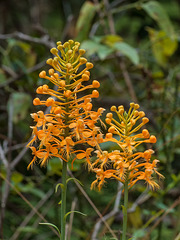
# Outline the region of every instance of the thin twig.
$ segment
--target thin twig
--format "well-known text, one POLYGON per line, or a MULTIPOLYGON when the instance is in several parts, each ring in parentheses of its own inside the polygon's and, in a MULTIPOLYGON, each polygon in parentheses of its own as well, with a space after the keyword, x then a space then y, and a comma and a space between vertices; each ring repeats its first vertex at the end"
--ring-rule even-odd
MULTIPOLYGON (((46 215, 54 204, 54 200, 53 199, 47 204, 46 205, 46 206, 42 212, 41 211, 42 216, 44 216, 45 218, 46 215)), ((32 226, 35 230, 38 226, 40 221, 40 219, 37 215, 37 218, 34 222, 32 226)), ((27 240, 32 237, 32 233, 30 232, 28 232, 23 239, 23 240, 27 240)))
MULTIPOLYGON (((23 221, 19 226, 18 228, 17 226, 17 229, 9 240, 17 240, 20 234, 20 231, 18 229, 25 227, 36 213, 34 210, 35 209, 32 209, 23 221)), ((42 199, 38 202, 36 206, 36 210, 37 210, 44 205, 44 204, 50 197, 53 193, 54 192, 51 188, 42 199)))
POLYGON ((161 223, 166 216, 167 215, 168 215, 171 210, 180 204, 180 196, 179 198, 174 201, 174 202, 164 213, 155 223, 151 228, 149 232, 147 234, 145 238, 145 239, 149 237, 151 232, 161 223))
POLYGON ((73 225, 74 211, 76 206, 77 200, 76 196, 72 203, 71 208, 70 220, 69 221, 68 227, 67 230, 68 228, 67 235, 67 240, 70 240, 71 238, 72 225, 73 225))
POLYGON ((0 88, 5 87, 5 86, 10 84, 13 83, 13 82, 18 80, 27 74, 29 74, 36 71, 40 69, 44 66, 45 66, 46 62, 44 61, 41 62, 26 70, 26 72, 20 74, 15 77, 11 78, 4 82, 0 84, 0 88))
MULTIPOLYGON (((11 184, 10 181, 8 181, 0 172, 0 176, 9 186, 9 187, 13 188, 14 191, 21 197, 34 212, 40 217, 43 222, 47 223, 47 220, 41 215, 42 214, 38 212, 36 208, 32 205, 24 195, 20 192, 19 191, 16 187, 11 184)), ((55 229, 50 226, 49 226, 54 233, 59 237, 59 235, 55 229)))
POLYGON ((50 35, 45 35, 40 38, 32 37, 28 35, 21 32, 13 32, 15 33, 5 34, 0 34, 0 39, 5 40, 9 39, 10 38, 14 38, 20 40, 27 41, 29 42, 43 45, 49 48, 53 48, 55 46, 54 41, 51 40, 49 36, 50 35))
POLYGON ((111 34, 115 34, 115 29, 113 17, 110 11, 108 10, 110 10, 109 1, 107 0, 103 0, 104 2, 104 4, 106 8, 106 12, 108 20, 110 30, 111 34))
POLYGON ((2 161, 6 169, 8 166, 8 162, 5 156, 3 149, 2 148, 0 144, 0 158, 2 161))
POLYGON ((148 193, 146 189, 145 191, 141 193, 139 197, 136 199, 131 207, 131 208, 128 209, 128 213, 131 213, 136 211, 136 207, 142 204, 146 201, 151 197, 151 194, 148 193))
MULTIPOLYGON (((118 239, 117 238, 117 237, 112 230, 109 225, 104 219, 104 218, 100 212, 90 198, 81 186, 76 180, 75 182, 76 186, 77 186, 84 196, 95 211, 101 219, 114 238, 118 239)), ((73 178, 75 178, 71 171, 68 169, 68 174, 73 178)))
MULTIPOLYGON (((104 216, 103 217, 103 218, 105 221, 112 217, 112 216, 116 215, 119 210, 119 208, 122 192, 122 184, 123 183, 119 182, 118 183, 117 193, 114 206, 113 210, 104 216)), ((99 230, 101 226, 102 220, 102 218, 100 218, 97 222, 94 227, 94 230, 92 234, 92 238, 90 239, 95 240, 99 239, 97 237, 99 230)))
POLYGON ((10 165, 11 169, 14 169, 17 164, 18 164, 25 154, 27 152, 28 148, 24 147, 21 151, 14 159, 11 163, 10 165))
POLYGON ((122 71, 123 76, 124 78, 129 91, 129 93, 132 99, 135 103, 138 103, 137 97, 133 87, 133 85, 131 81, 131 79, 127 70, 125 64, 121 59, 120 61, 120 67, 122 71))

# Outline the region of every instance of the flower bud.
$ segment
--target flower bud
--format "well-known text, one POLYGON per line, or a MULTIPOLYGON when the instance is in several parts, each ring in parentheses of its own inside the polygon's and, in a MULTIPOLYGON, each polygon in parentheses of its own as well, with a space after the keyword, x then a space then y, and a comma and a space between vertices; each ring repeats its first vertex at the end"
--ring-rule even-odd
POLYGON ((80 55, 84 55, 86 51, 83 49, 79 49, 79 53, 80 55))
POLYGON ((56 55, 58 52, 59 51, 55 48, 53 48, 49 51, 53 54, 56 55))
POLYGON ((41 94, 43 93, 43 88, 44 87, 40 86, 36 89, 36 93, 41 94))
POLYGON ((109 133, 114 133, 115 131, 115 127, 113 126, 111 126, 108 130, 109 133))
POLYGON ((41 71, 39 74, 40 79, 41 78, 45 78, 46 76, 46 71, 41 71))
POLYGON ((49 65, 52 65, 53 61, 53 60, 54 59, 50 58, 45 62, 49 65))
POLYGON ((67 41, 72 45, 74 42, 71 38, 70 40, 67 41))
POLYGON ((43 92, 47 92, 49 88, 48 85, 45 84, 41 87, 43 88, 43 92))
POLYGON ((36 105, 40 105, 41 103, 41 102, 39 98, 35 98, 33 101, 33 103, 36 107, 36 105))
POLYGON ((111 119, 110 118, 106 118, 105 121, 107 124, 111 124, 111 119))
POLYGON ((52 69, 49 69, 49 75, 54 75, 54 69, 50 68, 52 69))
POLYGON ((93 98, 98 98, 99 96, 99 92, 97 90, 93 90, 92 95, 93 98))
POLYGON ((81 64, 83 64, 87 63, 87 59, 83 57, 79 57, 81 58, 79 60, 81 64))
POLYGON ((94 88, 99 88, 100 87, 100 83, 96 80, 94 80, 92 84, 94 88))
POLYGON ((149 132, 147 129, 143 129, 142 132, 144 138, 149 138, 150 137, 149 132))
POLYGON ((112 106, 110 110, 112 111, 116 111, 117 110, 116 106, 112 106))
POLYGON ((113 115, 112 113, 107 113, 106 116, 106 118, 108 118, 112 119, 113 115))
POLYGON ((145 116, 145 114, 142 110, 141 112, 140 110, 139 115, 141 118, 145 116))
POLYGON ((55 101, 54 99, 50 97, 50 99, 49 97, 46 101, 46 106, 48 107, 52 105, 55 101))
POLYGON ((61 80, 59 83, 59 84, 61 87, 65 87, 66 84, 64 80, 61 80))
POLYGON ((93 68, 93 64, 89 62, 87 62, 86 65, 87 69, 92 69, 93 68))
POLYGON ((55 114, 60 114, 62 111, 61 106, 60 108, 59 106, 55 108, 54 111, 55 114))
POLYGON ((89 80, 89 76, 87 74, 83 74, 82 77, 83 82, 84 81, 88 81, 89 80))
POLYGON ((113 133, 106 133, 106 136, 104 136, 108 139, 111 139, 113 135, 111 134, 113 133))
POLYGON ((146 117, 142 118, 142 120, 143 124, 147 124, 145 123, 149 122, 149 119, 146 117))
POLYGON ((151 135, 149 141, 150 139, 150 143, 156 143, 157 140, 155 136, 153 135, 151 135))
POLYGON ((135 109, 139 109, 140 105, 139 107, 139 104, 135 104, 134 107, 135 109))
POLYGON ((68 96, 69 98, 72 92, 69 90, 65 91, 64 92, 64 96, 68 98, 68 96))

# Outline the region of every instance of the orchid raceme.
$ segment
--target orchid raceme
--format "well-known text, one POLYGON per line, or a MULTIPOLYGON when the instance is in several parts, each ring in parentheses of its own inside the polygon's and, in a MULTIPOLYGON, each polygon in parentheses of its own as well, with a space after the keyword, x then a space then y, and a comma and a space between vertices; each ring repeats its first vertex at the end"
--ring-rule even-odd
POLYGON ((52 48, 51 52, 55 57, 47 60, 47 62, 51 67, 48 74, 43 70, 38 76, 51 82, 56 86, 52 89, 46 84, 37 88, 36 92, 39 94, 48 95, 49 97, 45 100, 40 100, 38 97, 33 100, 34 105, 45 105, 51 110, 46 115, 42 110, 32 114, 31 115, 36 125, 32 127, 32 139, 27 146, 30 147, 34 156, 33 160, 29 164, 28 168, 32 167, 35 162, 40 163, 43 167, 51 157, 58 157, 68 162, 71 156, 72 161, 86 157, 88 162, 90 162, 89 157, 93 147, 102 142, 102 135, 98 127, 95 125, 104 110, 103 108, 99 108, 96 112, 92 110, 91 98, 98 98, 99 94, 96 89, 100 86, 99 82, 95 80, 89 83, 90 74, 89 70, 93 68, 93 64, 87 61, 87 59, 81 56, 86 52, 82 49, 79 49, 81 43, 70 40, 62 44, 61 42, 57 42, 57 48, 52 48), (76 146, 80 144, 85 144, 88 146, 87 150, 77 150, 76 146), (35 143, 35 146, 31 146, 35 143))
POLYGON ((150 135, 148 130, 144 128, 143 126, 150 120, 144 115, 146 114, 142 111, 138 111, 140 105, 132 103, 131 102, 130 107, 128 112, 125 111, 123 106, 119 106, 118 109, 114 106, 111 107, 111 111, 114 112, 118 120, 113 116, 113 113, 108 113, 106 116, 106 123, 110 125, 108 132, 105 137, 104 142, 108 142, 109 141, 114 143, 117 145, 117 149, 111 152, 106 151, 102 151, 101 149, 95 151, 97 156, 95 161, 90 162, 90 169, 96 173, 96 180, 92 183, 91 188, 98 184, 99 191, 106 180, 104 179, 114 178, 123 183, 123 184, 128 183, 128 188, 131 188, 136 182, 140 180, 145 180, 152 189, 159 188, 159 186, 154 179, 154 174, 160 177, 164 177, 157 171, 157 163, 159 162, 157 159, 151 160, 151 155, 155 152, 151 149, 145 150, 144 152, 140 152, 137 150, 138 146, 144 143, 156 143, 156 136, 150 135), (142 131, 139 130, 143 127, 142 131))

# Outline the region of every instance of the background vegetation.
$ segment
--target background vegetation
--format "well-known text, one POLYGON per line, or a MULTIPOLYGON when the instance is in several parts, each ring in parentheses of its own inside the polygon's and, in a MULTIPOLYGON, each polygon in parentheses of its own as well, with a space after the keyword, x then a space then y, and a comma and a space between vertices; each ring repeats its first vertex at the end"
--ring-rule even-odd
MULTIPOLYGON (((32 100, 36 95, 35 89, 44 81, 37 76, 42 69, 48 69, 45 62, 50 56, 49 49, 59 40, 63 42, 69 39, 79 40, 87 51, 87 57, 95 66, 91 72, 92 78, 101 81, 100 100, 94 102, 96 107, 102 106, 108 110, 111 105, 122 105, 126 107, 133 101, 140 104, 142 110, 145 111, 150 120, 148 127, 151 133, 157 136, 158 141, 156 145, 155 155, 160 161, 159 168, 165 179, 161 184, 161 189, 156 192, 147 191, 145 185, 137 184, 130 192, 130 196, 128 220, 128 232, 134 239, 145 239, 162 240, 180 239, 180 170, 180 133, 179 129, 180 119, 180 98, 179 89, 180 73, 179 48, 180 34, 180 2, 176 0, 147 1, 113 0, 76 1, 70 0, 53 1, 45 0, 31 0, 27 1, 4 0, 0 1, 0 61, 1 65, 0 72, 0 185, 1 206, 0 217, 0 239, 16 240, 57 239, 56 234, 46 226, 39 225, 39 222, 51 222, 59 226, 59 192, 54 194, 56 184, 61 180, 61 167, 57 159, 51 159, 47 167, 42 169, 36 165, 33 171, 27 171, 27 166, 32 158, 31 153, 25 147, 32 134, 29 127, 33 123, 29 114, 38 110, 32 104, 32 100)), ((68 184, 68 209, 74 209, 87 214, 87 216, 77 215, 68 219, 71 236, 71 240, 90 239, 111 239, 110 229, 113 229, 118 238, 122 223, 122 212, 118 207, 121 195, 116 181, 107 182, 106 187, 100 192, 90 190, 90 185, 95 176, 87 171, 86 166, 76 162, 70 172, 84 184, 83 189, 72 182, 68 184), (107 225, 102 224, 100 213, 107 219, 107 225)), ((110 150, 114 146, 107 145, 110 150)))

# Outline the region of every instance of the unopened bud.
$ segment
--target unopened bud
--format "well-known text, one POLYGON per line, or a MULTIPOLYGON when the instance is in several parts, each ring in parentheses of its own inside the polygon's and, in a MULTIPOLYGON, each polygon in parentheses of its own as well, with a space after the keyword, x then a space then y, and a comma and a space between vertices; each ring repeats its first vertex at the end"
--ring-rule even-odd
POLYGON ((87 62, 86 65, 87 69, 92 69, 93 68, 93 64, 89 62, 87 62))
POLYGON ((46 71, 41 71, 39 74, 40 79, 41 78, 45 78, 46 76, 46 71))
POLYGON ((108 130, 109 133, 114 133, 115 131, 115 127, 113 126, 111 126, 108 130))
POLYGON ((41 103, 41 102, 39 98, 35 98, 33 101, 33 103, 36 107, 36 105, 40 105, 41 103))
POLYGON ((83 64, 87 63, 87 59, 83 57, 80 57, 79 61, 82 65, 83 64))
POLYGON ((93 98, 98 98, 99 96, 99 92, 97 90, 93 90, 92 95, 93 98))
POLYGON ((99 88, 100 87, 100 83, 96 80, 94 80, 92 84, 94 88, 99 88))
POLYGON ((59 51, 55 48, 53 48, 49 51, 53 54, 56 55, 58 52, 59 51))
POLYGON ((116 106, 112 106, 110 110, 112 111, 116 111, 117 110, 116 106))
POLYGON ((87 74, 83 74, 82 77, 83 82, 84 81, 88 81, 89 80, 89 76, 87 74))
POLYGON ((49 75, 53 75, 54 73, 54 69, 50 68, 52 69, 49 69, 49 75))
POLYGON ((83 49, 79 49, 79 54, 81 55, 85 54, 86 51, 83 49))

